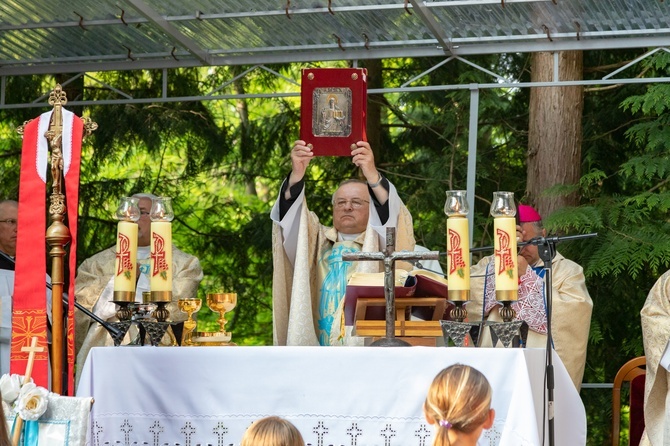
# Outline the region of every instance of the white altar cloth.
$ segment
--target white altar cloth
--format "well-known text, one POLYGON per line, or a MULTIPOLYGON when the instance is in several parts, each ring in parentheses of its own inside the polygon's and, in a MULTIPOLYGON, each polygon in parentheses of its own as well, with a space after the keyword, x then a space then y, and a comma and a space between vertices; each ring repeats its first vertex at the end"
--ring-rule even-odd
MULTIPOLYGON (((430 446, 434 427, 427 424, 422 414, 422 404, 433 377, 443 368, 457 362, 473 366, 484 373, 492 385, 496 420, 492 429, 484 432, 478 444, 510 446, 542 445, 541 436, 547 436, 544 394, 545 349, 508 349, 416 347, 177 347, 99 347, 91 350, 83 369, 76 395, 94 397, 88 445, 99 446, 107 444, 178 445, 237 445, 251 421, 270 415, 284 416, 299 428, 307 444, 323 446, 430 446)), ((579 446, 586 444, 586 418, 583 404, 559 358, 554 354, 555 383, 554 412, 555 445, 579 446)))

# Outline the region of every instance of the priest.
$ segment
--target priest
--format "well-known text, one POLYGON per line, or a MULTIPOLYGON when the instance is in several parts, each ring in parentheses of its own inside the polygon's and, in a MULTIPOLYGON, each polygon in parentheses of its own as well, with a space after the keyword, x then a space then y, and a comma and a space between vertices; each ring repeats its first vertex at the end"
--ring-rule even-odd
POLYGON ((660 277, 650 291, 641 311, 641 322, 643 334, 644 350, 646 358, 646 370, 644 404, 645 431, 639 445, 644 446, 652 445, 657 446, 669 444, 670 440, 670 395, 669 391, 670 387, 670 355, 668 348, 670 337, 670 269, 660 277))
POLYGON ((14 275, 17 234, 18 202, 11 200, 4 200, 0 202, 0 297, 1 301, 0 306, 0 374, 9 373, 12 317, 12 300, 14 285, 14 275))
POLYGON ((359 141, 351 153, 352 162, 359 167, 366 181, 354 179, 343 181, 332 197, 333 213, 333 228, 321 224, 317 215, 308 209, 305 190, 305 173, 313 155, 312 148, 300 140, 295 142, 291 152, 292 171, 282 185, 278 198, 271 212, 273 223, 273 336, 275 345, 361 345, 364 339, 351 336, 351 327, 345 327, 343 312, 346 284, 354 271, 377 272, 384 270, 380 262, 347 262, 342 260, 342 254, 360 251, 377 252, 384 248, 386 227, 396 227, 396 250, 413 250, 414 240, 411 216, 399 197, 393 184, 380 174, 375 165, 372 149, 366 141, 359 141))
MULTIPOLYGON (((114 289, 114 273, 117 247, 113 246, 85 260, 78 269, 75 284, 76 301, 106 321, 118 321, 116 314, 117 307, 112 301, 114 289)), ((173 301, 167 305, 172 322, 180 322, 186 320, 186 314, 178 309, 177 302, 179 298, 197 298, 197 289, 203 277, 203 271, 197 258, 172 246, 173 264, 173 301)), ((138 222, 138 248, 137 259, 139 271, 136 290, 136 302, 142 302, 142 292, 150 291, 150 279, 149 275, 150 259, 151 227, 150 212, 155 196, 151 194, 136 194, 132 196, 139 198, 140 218, 138 222)), ((104 328, 78 309, 75 314, 75 344, 77 357, 78 371, 82 369, 89 351, 94 346, 113 346, 113 340, 104 328)))
MULTIPOLYGON (((16 247, 17 243, 18 211, 18 202, 11 200, 0 200, 0 328, 0 374, 10 373, 10 350, 12 330, 12 299, 14 294, 16 247)), ((51 284, 50 276, 45 275, 45 293, 47 316, 51 319, 52 296, 50 288, 51 284)))
MULTIPOLYGON (((552 330, 553 346, 569 374, 576 388, 580 389, 585 367, 587 345, 593 304, 587 289, 582 267, 557 252, 552 261, 552 330)), ((518 258, 518 274, 519 278, 518 301, 511 305, 516 312, 516 319, 525 321, 529 327, 526 347, 541 348, 547 347, 547 323, 544 262, 540 259, 537 245, 528 244, 520 250, 518 258)), ((482 320, 501 321, 498 309, 502 304, 496 300, 494 270, 494 256, 487 256, 471 268, 471 301, 467 304, 468 316, 471 321, 482 320)), ((518 205, 519 225, 516 233, 520 241, 528 241, 537 237, 546 237, 546 230, 543 226, 541 216, 532 206, 518 205)), ((483 346, 490 345, 490 338, 487 334, 482 341, 483 346)))

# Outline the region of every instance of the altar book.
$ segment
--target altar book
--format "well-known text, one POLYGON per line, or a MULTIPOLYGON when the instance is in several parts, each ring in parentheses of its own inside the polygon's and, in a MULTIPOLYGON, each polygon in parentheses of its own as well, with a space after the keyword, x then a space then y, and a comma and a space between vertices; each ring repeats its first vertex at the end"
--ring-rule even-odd
MULTIPOLYGON (((433 273, 417 270, 409 272, 397 269, 395 273, 395 297, 442 297, 447 298, 448 287, 445 279, 433 273)), ((384 298, 384 273, 354 273, 347 284, 345 299, 345 325, 354 325, 356 304, 359 298, 384 298)), ((367 307, 365 320, 385 320, 385 307, 367 307)))
POLYGON ((301 99, 301 120, 300 139, 312 146, 314 155, 319 156, 350 156, 352 147, 357 141, 366 141, 367 81, 367 70, 360 68, 311 68, 302 70, 301 99))

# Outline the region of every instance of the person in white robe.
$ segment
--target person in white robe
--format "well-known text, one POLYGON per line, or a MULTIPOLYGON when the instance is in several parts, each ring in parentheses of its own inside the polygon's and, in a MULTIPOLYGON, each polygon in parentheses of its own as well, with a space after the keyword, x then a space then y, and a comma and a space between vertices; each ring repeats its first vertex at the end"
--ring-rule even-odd
MULTIPOLYGON (((78 269, 75 284, 75 294, 77 302, 102 319, 109 322, 119 321, 116 315, 117 307, 113 300, 116 247, 113 246, 94 255, 82 262, 78 269)), ((170 313, 170 321, 174 323, 186 320, 187 315, 178 309, 177 302, 179 298, 197 298, 197 289, 203 277, 203 271, 197 258, 172 246, 173 266, 173 284, 172 301, 166 307, 170 313)), ((154 196, 150 194, 135 194, 139 199, 140 217, 138 224, 138 251, 137 258, 139 269, 136 290, 136 302, 142 303, 142 292, 150 292, 150 280, 149 273, 150 261, 151 221, 149 216, 154 196)), ((75 344, 77 371, 81 370, 91 348, 97 346, 114 346, 113 340, 104 327, 76 308, 75 315, 75 344)), ((124 344, 131 341, 129 334, 125 334, 124 344)))
MULTIPOLYGON (((359 141, 352 153, 352 162, 359 167, 366 180, 345 180, 333 195, 333 228, 320 224, 318 216, 308 209, 305 194, 305 173, 314 152, 303 140, 295 141, 291 153, 292 171, 283 184, 278 198, 271 212, 273 223, 273 336, 275 345, 361 345, 364 339, 351 335, 351 327, 345 326, 343 312, 346 283, 354 272, 383 272, 381 262, 368 261, 348 262, 342 261, 342 254, 352 252, 378 252, 384 247, 387 227, 396 227, 396 251, 413 250, 414 242, 411 216, 399 197, 395 188, 376 168, 372 150, 367 142, 359 141)), ((398 264, 397 268, 411 269, 410 265, 398 264)))
MULTIPOLYGON (((1 200, 0 205, 0 375, 10 372, 10 361, 12 326, 12 300, 14 292, 14 276, 17 236, 18 202, 11 200, 1 200)), ((48 318, 51 323, 52 294, 51 289, 51 279, 47 273, 45 277, 45 289, 46 307, 48 318)), ((49 343, 51 334, 49 330, 48 335, 49 343)))
POLYGON ((669 349, 670 331, 670 269, 660 277, 650 291, 641 311, 641 320, 646 367, 644 406, 645 431, 640 442, 640 446, 662 446, 670 444, 670 353, 669 349))
MULTIPOLYGON (((553 347, 567 370, 577 390, 580 390, 585 367, 588 339, 593 303, 586 286, 582 267, 557 252, 552 261, 552 318, 551 322, 553 347)), ((518 260, 519 278, 518 301, 511 305, 516 312, 516 319, 525 321, 529 327, 526 347, 543 348, 547 347, 547 312, 543 260, 539 257, 537 245, 528 244, 524 246, 519 253, 518 260)), ((487 256, 471 268, 471 301, 466 304, 469 321, 487 320, 492 321, 502 321, 498 309, 503 305, 495 299, 494 256, 487 256)), ((519 224, 517 228, 517 236, 520 241, 528 241, 536 237, 546 237, 546 231, 543 227, 540 215, 530 206, 518 205, 519 224)), ((482 346, 491 346, 490 334, 485 329, 482 340, 482 346)))

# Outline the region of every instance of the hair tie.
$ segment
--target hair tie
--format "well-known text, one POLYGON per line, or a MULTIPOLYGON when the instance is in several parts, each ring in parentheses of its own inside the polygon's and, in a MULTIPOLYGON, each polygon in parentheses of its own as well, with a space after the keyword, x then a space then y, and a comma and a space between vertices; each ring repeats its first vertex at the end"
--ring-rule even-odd
POLYGON ((440 426, 446 428, 444 429, 449 429, 453 426, 452 423, 451 423, 446 420, 440 420, 439 423, 440 426))

